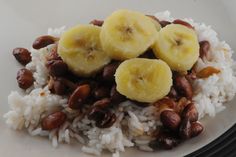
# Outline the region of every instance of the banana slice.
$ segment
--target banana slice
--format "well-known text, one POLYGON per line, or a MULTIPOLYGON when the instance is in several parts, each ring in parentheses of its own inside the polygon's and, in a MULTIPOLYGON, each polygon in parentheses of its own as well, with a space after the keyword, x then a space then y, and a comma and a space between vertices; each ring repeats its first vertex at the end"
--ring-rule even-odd
POLYGON ((158 19, 154 16, 150 15, 145 15, 148 17, 149 17, 155 26, 157 31, 159 32, 161 29, 161 24, 160 24, 158 19))
POLYGON ((172 73, 169 67, 164 61, 155 59, 133 58, 135 59, 130 59, 123 62, 120 65, 116 71, 115 75, 115 79, 117 86, 117 90, 122 94, 129 98, 137 101, 142 102, 152 103, 162 98, 168 94, 172 85, 172 73))
POLYGON ((181 72, 185 72, 190 69, 191 69, 194 64, 197 60, 199 56, 199 45, 197 37, 197 35, 193 29, 190 29, 182 25, 178 24, 171 24, 161 29, 158 36, 157 41, 153 47, 154 52, 156 56, 157 57, 165 61, 171 68, 173 70, 181 72))
POLYGON ((155 26, 150 18, 138 12, 131 11, 125 10, 120 10, 115 12, 104 21, 101 32, 100 37, 103 48, 111 58, 121 60, 123 60, 137 57, 150 47, 155 42, 157 35, 157 31, 155 26))
POLYGON ((105 65, 109 63, 111 59, 110 58, 102 49, 102 48, 99 36, 100 34, 101 28, 93 25, 80 25, 72 28, 63 33, 59 41, 58 49, 58 53, 63 60, 69 67, 71 71, 72 71, 79 76, 89 76, 93 74, 99 70, 105 65))
POLYGON ((155 26, 157 31, 159 32, 161 30, 161 26, 159 22, 154 19, 151 18, 151 20, 155 26))

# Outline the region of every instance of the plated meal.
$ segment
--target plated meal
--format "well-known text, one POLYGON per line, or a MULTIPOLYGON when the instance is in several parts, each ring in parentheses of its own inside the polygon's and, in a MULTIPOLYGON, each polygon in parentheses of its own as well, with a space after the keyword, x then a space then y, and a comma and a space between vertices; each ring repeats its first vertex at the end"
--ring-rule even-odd
POLYGON ((80 24, 71 28, 62 27, 48 30, 48 34, 38 37, 33 43, 30 49, 18 47, 13 50, 13 56, 23 67, 17 73, 17 81, 20 91, 12 91, 8 97, 8 102, 11 110, 4 115, 7 125, 16 130, 27 130, 31 136, 47 136, 55 148, 60 143, 71 143, 76 141, 82 144, 81 150, 86 153, 100 155, 105 150, 111 151, 113 157, 120 157, 120 152, 124 152, 126 147, 133 147, 145 151, 157 151, 161 149, 171 149, 183 142, 201 135, 205 128, 200 121, 205 115, 213 117, 219 112, 225 109, 224 103, 233 99, 236 92, 235 62, 232 58, 233 51, 227 43, 219 40, 217 34, 211 27, 201 23, 197 23, 190 19, 176 19, 170 16, 170 11, 161 12, 151 15, 129 10, 119 10, 114 12, 104 20, 93 20, 88 24, 80 24))

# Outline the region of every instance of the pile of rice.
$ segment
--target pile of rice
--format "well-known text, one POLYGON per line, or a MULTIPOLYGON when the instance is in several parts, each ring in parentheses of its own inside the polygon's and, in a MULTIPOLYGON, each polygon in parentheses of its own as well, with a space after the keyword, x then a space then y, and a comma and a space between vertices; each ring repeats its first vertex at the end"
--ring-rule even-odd
MULTIPOLYGON (((118 108, 113 110, 118 118, 115 124, 111 128, 102 129, 95 127, 94 122, 87 119, 87 117, 81 118, 77 112, 72 110, 67 107, 67 98, 50 93, 47 86, 48 74, 45 65, 45 57, 52 46, 38 50, 31 49, 32 61, 25 67, 32 71, 35 79, 34 85, 25 92, 18 92, 14 91, 8 96, 8 100, 11 110, 4 115, 6 122, 11 128, 19 130, 26 128, 31 136, 44 136, 49 137, 54 147, 58 147, 58 143, 69 143, 74 139, 83 144, 82 151, 88 153, 96 155, 101 155, 102 151, 106 149, 113 153, 112 157, 119 157, 120 152, 124 152, 126 147, 131 147, 135 146, 144 151, 154 151, 148 145, 152 138, 150 134, 161 124, 153 106, 142 108, 132 105, 132 102, 128 101, 121 103, 118 108), (42 130, 40 124, 40 120, 48 113, 59 110, 63 110, 72 121, 65 122, 60 128, 49 131, 42 130), (124 112, 127 112, 129 116, 124 116, 124 112), (139 136, 145 133, 147 136, 139 136)), ((193 25, 198 34, 199 41, 208 40, 211 45, 211 61, 203 60, 199 58, 197 62, 197 71, 209 65, 221 70, 221 73, 213 75, 206 79, 197 79, 194 83, 194 87, 195 95, 193 99, 195 102, 201 119, 206 115, 214 117, 216 113, 222 111, 225 107, 223 103, 231 100, 234 96, 236 92, 236 78, 233 70, 234 62, 231 57, 233 52, 227 43, 218 39, 217 34, 211 27, 200 23, 196 23, 191 19, 183 19, 193 25)), ((174 19, 170 16, 170 12, 166 11, 164 12, 156 13, 156 17, 161 20, 173 21, 174 19)), ((60 36, 65 29, 65 26, 58 29, 49 29, 47 34, 54 36, 60 36)))

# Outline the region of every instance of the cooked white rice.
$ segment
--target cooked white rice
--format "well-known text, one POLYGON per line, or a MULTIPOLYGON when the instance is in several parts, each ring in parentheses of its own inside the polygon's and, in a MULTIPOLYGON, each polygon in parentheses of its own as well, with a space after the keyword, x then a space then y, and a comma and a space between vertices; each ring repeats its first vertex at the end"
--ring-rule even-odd
MULTIPOLYGON (((30 135, 35 136, 46 136, 51 140, 54 147, 57 147, 59 143, 70 143, 72 138, 85 145, 81 148, 83 152, 101 156, 102 151, 106 149, 113 153, 112 157, 119 157, 120 152, 124 152, 126 147, 130 147, 137 146, 140 150, 149 151, 153 150, 147 145, 153 139, 150 135, 157 125, 161 125, 154 107, 150 106, 145 108, 141 108, 134 105, 129 101, 124 102, 119 105, 119 108, 114 111, 118 117, 116 122, 111 128, 102 129, 95 127, 94 122, 87 119, 87 117, 83 118, 77 116, 77 112, 73 111, 66 107, 67 98, 51 94, 46 85, 48 78, 48 74, 44 63, 46 55, 51 46, 47 46, 49 47, 38 50, 31 49, 32 54, 32 62, 26 65, 26 68, 34 72, 33 75, 35 79, 34 85, 24 93, 20 93, 15 91, 11 92, 7 99, 10 106, 10 111, 4 115, 6 122, 11 128, 20 130, 26 127, 30 135), (49 131, 42 130, 39 120, 49 113, 62 109, 70 118, 74 118, 73 122, 65 122, 60 128, 49 131), (124 112, 127 112, 129 116, 124 116, 124 112)), ((197 79, 194 83, 194 91, 196 91, 194 98, 193 97, 201 119, 206 115, 213 116, 224 109, 226 107, 222 104, 232 99, 236 92, 236 79, 234 69, 234 63, 231 57, 233 52, 227 43, 218 39, 217 34, 211 27, 204 24, 196 23, 191 19, 183 19, 185 20, 194 26, 198 34, 199 41, 206 40, 210 42, 211 46, 211 61, 198 59, 197 66, 198 71, 207 66, 213 66, 221 70, 221 74, 213 75, 206 79, 197 79)), ((168 11, 155 14, 158 19, 172 21, 173 19, 168 11)), ((49 29, 47 34, 59 37, 66 27, 62 27, 57 29, 49 29)))

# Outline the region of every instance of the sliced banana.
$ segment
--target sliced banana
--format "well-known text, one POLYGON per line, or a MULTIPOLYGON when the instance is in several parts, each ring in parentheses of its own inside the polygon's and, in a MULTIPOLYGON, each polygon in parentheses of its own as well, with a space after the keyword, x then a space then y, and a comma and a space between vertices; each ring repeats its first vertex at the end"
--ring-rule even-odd
POLYGON ((157 31, 159 32, 161 29, 161 25, 158 21, 158 20, 155 16, 149 15, 145 15, 148 17, 149 17, 155 26, 157 31))
POLYGON ((191 69, 194 64, 197 60, 199 56, 199 45, 196 32, 192 29, 190 29, 182 25, 178 24, 171 24, 161 29, 158 36, 157 40, 153 47, 154 52, 156 56, 157 57, 165 61, 171 68, 173 70, 181 72, 186 72, 186 71, 191 69))
POLYGON ((150 18, 138 12, 126 10, 120 10, 113 13, 112 15, 105 19, 101 32, 100 37, 103 48, 111 58, 121 60, 123 60, 137 57, 150 47, 155 42, 157 35, 157 31, 155 26, 150 18))
POLYGON ((116 71, 115 76, 115 80, 117 85, 117 89, 120 93, 133 100, 140 101, 138 102, 143 102, 152 103, 162 98, 168 94, 172 85, 172 73, 169 67, 164 61, 155 59, 133 58, 135 59, 130 59, 123 62, 120 65, 116 71))
POLYGON ((72 28, 63 33, 59 41, 58 49, 58 53, 63 60, 69 67, 71 71, 72 71, 79 76, 89 76, 93 74, 99 70, 105 65, 109 63, 111 59, 110 58, 103 50, 101 44, 99 36, 100 34, 101 28, 93 25, 80 25, 72 28))

